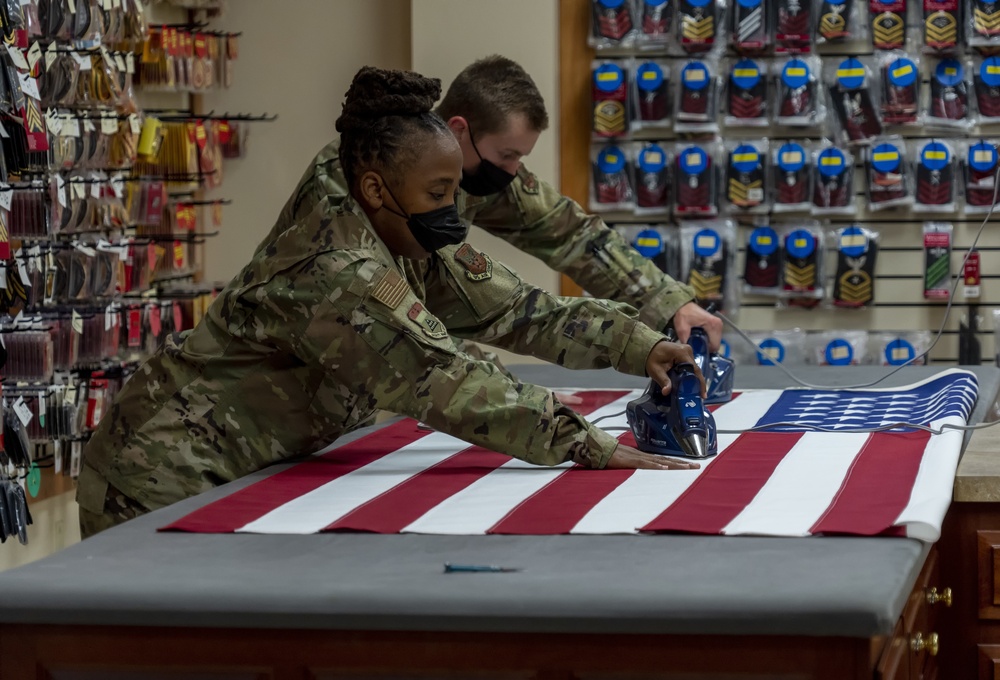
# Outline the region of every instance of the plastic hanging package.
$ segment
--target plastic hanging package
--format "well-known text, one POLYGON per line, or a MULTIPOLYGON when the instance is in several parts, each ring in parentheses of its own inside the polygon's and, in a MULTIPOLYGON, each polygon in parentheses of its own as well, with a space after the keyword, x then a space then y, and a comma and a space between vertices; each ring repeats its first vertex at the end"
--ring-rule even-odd
POLYGON ((867 41, 868 35, 867 3, 862 0, 814 0, 816 4, 814 12, 816 17, 815 32, 816 45, 822 45, 828 43, 851 43, 867 41))
POLYGON ((932 332, 925 331, 887 332, 874 332, 869 334, 869 354, 874 364, 886 366, 913 365, 926 365, 927 360, 924 354, 930 347, 932 340, 932 332))
POLYGON ((980 123, 995 123, 1000 122, 1000 57, 992 56, 975 60, 973 67, 973 80, 980 123))
POLYGON ((799 328, 758 332, 748 332, 747 336, 756 344, 757 350, 750 349, 752 356, 751 363, 765 366, 777 364, 788 365, 800 365, 805 363, 804 350, 807 334, 799 328))
POLYGON ((818 75, 821 62, 817 57, 794 57, 780 64, 774 89, 776 103, 774 108, 776 124, 780 126, 799 127, 816 127, 824 122, 825 106, 818 92, 818 75))
POLYGON ((773 201, 772 211, 777 212, 808 211, 812 205, 811 185, 813 172, 810 154, 804 146, 797 141, 790 141, 772 145, 773 201))
POLYGON ((626 62, 594 62, 592 70, 592 128, 594 136, 600 138, 613 138, 626 136, 630 133, 632 119, 628 84, 629 80, 626 62))
POLYGON ((636 112, 634 127, 638 129, 649 127, 660 127, 669 125, 671 116, 670 101, 670 67, 669 62, 658 60, 650 60, 638 64, 635 70, 636 112))
POLYGON ((954 212, 956 208, 955 202, 956 192, 956 154, 951 141, 940 139, 914 141, 912 152, 915 168, 915 210, 927 212, 954 212))
POLYGON ((637 151, 634 172, 636 203, 635 212, 640 215, 668 214, 670 207, 670 175, 671 157, 668 151, 657 142, 641 143, 637 151))
POLYGON ((677 25, 677 41, 683 51, 689 54, 695 54, 709 51, 715 45, 722 27, 726 8, 726 0, 678 0, 677 25))
POLYGON ((868 364, 868 332, 856 330, 843 330, 839 331, 825 331, 807 335, 807 343, 810 348, 810 355, 811 363, 822 366, 838 366, 859 365, 868 364))
POLYGON ((831 104, 835 113, 840 132, 840 141, 851 144, 868 143, 882 133, 883 129, 873 93, 871 71, 868 65, 857 58, 852 57, 839 61, 834 67, 835 60, 828 60, 826 68, 826 81, 831 104))
POLYGON ((676 228, 661 225, 645 224, 630 224, 628 225, 617 225, 615 228, 629 244, 644 257, 648 258, 663 272, 675 279, 680 277, 679 235, 676 228))
POLYGON ((769 194, 767 183, 769 179, 767 171, 768 147, 766 140, 755 141, 747 140, 727 141, 725 145, 727 157, 726 176, 726 195, 728 210, 732 213, 766 213, 769 208, 767 198, 769 194))
POLYGON ((904 49, 907 33, 907 0, 869 0, 869 13, 871 20, 872 45, 876 50, 889 50, 904 49))
POLYGON ((756 53, 764 50, 771 45, 770 27, 769 22, 771 0, 733 0, 730 12, 730 43, 735 51, 745 53, 756 53))
POLYGON ((924 125, 949 129, 966 130, 974 123, 969 100, 969 84, 967 80, 968 70, 962 61, 952 58, 946 58, 939 61, 934 67, 930 77, 930 96, 924 118, 924 125))
POLYGON ((775 0, 775 51, 779 53, 790 52, 794 53, 811 51, 812 31, 812 5, 811 0, 775 0))
POLYGON ((770 225, 757 225, 748 235, 744 271, 744 292, 748 294, 763 295, 776 295, 780 292, 782 250, 777 232, 770 225))
POLYGON ((591 33, 588 43, 598 49, 604 49, 630 46, 634 41, 637 34, 637 24, 635 20, 635 9, 631 0, 591 0, 592 14, 591 33))
POLYGON ((983 214, 989 212, 994 205, 996 192, 997 177, 1000 172, 1000 157, 997 150, 1000 145, 1000 140, 986 140, 970 141, 963 165, 965 184, 965 213, 970 214, 983 214))
POLYGON ((947 53, 956 49, 959 44, 960 7, 959 0, 923 0, 923 39, 925 47, 928 51, 939 53, 947 53))
POLYGON ((850 152, 824 142, 813 151, 813 168, 812 213, 820 215, 845 214, 853 214, 855 209, 855 197, 853 192, 854 158, 850 152))
POLYGON ((717 59, 707 58, 702 60, 679 61, 676 69, 677 95, 675 99, 674 130, 680 132, 718 133, 719 129, 718 120, 718 96, 719 84, 717 59))
POLYGON ((921 81, 920 77, 919 56, 910 56, 903 52, 895 51, 880 54, 878 58, 881 90, 880 105, 882 117, 886 124, 895 125, 917 124, 918 120, 921 81))
POLYGON ((674 165, 674 213, 679 216, 714 216, 718 214, 718 186, 719 174, 718 161, 720 153, 717 143, 701 143, 697 145, 690 145, 686 143, 677 143, 674 165))
POLYGON ((674 11, 674 3, 669 0, 641 0, 639 11, 639 34, 637 38, 637 42, 640 49, 662 49, 669 45, 674 11))
POLYGON ((594 146, 591 153, 592 179, 590 210, 597 212, 632 210, 635 206, 635 193, 629 160, 625 147, 617 145, 594 146))
POLYGON ((736 224, 729 220, 709 220, 693 222, 680 222, 682 268, 685 273, 683 280, 694 289, 696 300, 702 305, 715 302, 721 312, 732 313, 736 306, 736 277, 733 271, 736 247, 736 224))
POLYGON ((788 306, 811 307, 816 306, 823 297, 824 257, 825 247, 823 230, 816 221, 805 221, 797 224, 781 226, 778 231, 781 238, 782 250, 781 295, 788 306))
POLYGON ((769 76, 766 61, 746 58, 733 60, 727 81, 726 110, 725 124, 729 127, 765 127, 769 126, 768 109, 768 90, 769 76))
POLYGON ((925 265, 924 270, 924 298, 932 300, 945 300, 949 298, 952 285, 951 280, 951 261, 953 226, 951 223, 926 222, 923 226, 923 241, 925 265))
POLYGON ((862 308, 872 303, 874 299, 875 274, 878 255, 879 233, 856 224, 836 230, 834 236, 836 245, 837 261, 832 299, 832 304, 837 307, 854 308, 862 308))
POLYGON ((986 48, 1000 46, 1000 5, 994 0, 970 0, 966 7, 965 15, 968 46, 975 48, 986 48))
POLYGON ((869 204, 869 210, 876 211, 894 207, 913 204, 912 176, 909 167, 905 144, 900 136, 892 136, 876 140, 871 148, 867 148, 864 155, 866 182, 866 192, 869 204))

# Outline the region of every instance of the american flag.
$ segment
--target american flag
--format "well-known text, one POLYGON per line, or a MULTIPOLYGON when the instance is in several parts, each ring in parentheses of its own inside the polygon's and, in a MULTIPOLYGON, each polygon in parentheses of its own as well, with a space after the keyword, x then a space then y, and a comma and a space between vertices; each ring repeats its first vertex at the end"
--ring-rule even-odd
MULTIPOLYGON (((350 443, 327 450, 279 471, 260 471, 260 480, 161 529, 213 533, 304 534, 333 531, 467 535, 618 534, 678 533, 781 536, 838 535, 894 535, 936 541, 947 508, 964 435, 953 429, 937 435, 912 427, 876 433, 810 431, 802 425, 838 430, 868 429, 901 421, 932 426, 966 423, 977 398, 977 382, 973 373, 952 369, 906 387, 855 391, 796 389, 743 391, 713 411, 720 430, 745 430, 754 426, 793 422, 764 431, 719 435, 719 454, 692 471, 587 470, 568 464, 552 468, 541 468, 467 443, 448 435, 419 428, 417 422, 406 418, 350 443)), ((589 390, 576 392, 584 401, 576 409, 591 420, 621 412, 641 391, 589 390)), ((600 421, 599 428, 627 428, 623 415, 600 421)), ((634 445, 631 434, 625 431, 618 439, 634 445)))

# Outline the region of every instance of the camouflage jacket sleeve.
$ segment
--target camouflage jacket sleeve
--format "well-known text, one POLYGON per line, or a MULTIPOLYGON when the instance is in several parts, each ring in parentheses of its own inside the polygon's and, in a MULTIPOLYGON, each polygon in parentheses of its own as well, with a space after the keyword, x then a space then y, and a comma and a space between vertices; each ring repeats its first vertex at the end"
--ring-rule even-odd
POLYGON ((418 419, 436 429, 477 445, 540 465, 555 465, 570 461, 593 467, 604 467, 617 445, 617 439, 586 422, 582 417, 558 402, 548 388, 513 382, 488 363, 476 361, 458 352, 443 323, 429 313, 397 271, 374 259, 360 259, 336 273, 322 304, 295 345, 295 351, 303 360, 320 363, 335 375, 343 375, 350 388, 370 409, 383 409, 418 419))
POLYGON ((626 302, 640 310, 640 320, 654 328, 663 329, 681 306, 694 300, 694 290, 668 276, 627 244, 617 232, 607 226, 600 217, 588 214, 577 204, 521 166, 515 180, 504 193, 485 199, 463 196, 467 206, 464 213, 473 223, 547 263, 550 267, 567 275, 593 296, 626 302))
POLYGON ((644 376, 646 360, 651 348, 664 337, 637 320, 635 310, 626 304, 587 298, 557 297, 524 282, 513 271, 467 244, 442 249, 436 253, 424 287, 427 304, 444 323, 448 331, 458 337, 476 340, 575 369, 612 367, 624 373, 644 376))

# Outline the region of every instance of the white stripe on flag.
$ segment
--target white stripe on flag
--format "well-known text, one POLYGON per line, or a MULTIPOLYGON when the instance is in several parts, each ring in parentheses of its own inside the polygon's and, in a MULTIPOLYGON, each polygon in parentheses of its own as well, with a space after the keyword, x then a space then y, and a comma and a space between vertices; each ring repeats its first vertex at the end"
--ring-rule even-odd
MULTIPOLYGON (((513 459, 499 468, 491 472, 435 507, 405 528, 400 533, 416 533, 458 535, 484 534, 526 499, 573 466, 569 462, 552 468, 541 468, 517 459, 513 459)), ((587 419, 592 420, 624 410, 629 401, 637 396, 633 392, 592 412, 587 419)), ((599 426, 605 426, 608 421, 603 421, 599 426)))
MULTIPOLYGON (((931 435, 925 448, 911 492, 910 500, 895 522, 896 526, 905 525, 907 536, 935 543, 940 537, 940 528, 951 501, 951 489, 959 461, 964 432, 952 430, 938 435, 931 435), (949 492, 944 494, 941 480, 947 480, 949 492)), ((946 423, 966 425, 961 418, 952 416, 932 422, 931 428, 937 429, 946 423)))
POLYGON ((739 396, 715 410, 713 414, 717 425, 720 429, 733 430, 744 430, 755 426, 758 422, 778 400, 784 393, 780 390, 747 390, 741 392, 739 396))
POLYGON ((810 529, 825 512, 835 497, 854 460, 863 448, 870 435, 839 433, 833 437, 817 432, 807 432, 785 456, 751 502, 724 529, 722 533, 728 535, 808 536, 810 529))
POLYGON ((271 511, 237 530, 242 533, 287 534, 309 534, 317 532, 365 502, 369 501, 423 470, 440 462, 469 447, 468 443, 446 434, 434 432, 361 468, 328 483, 271 511))

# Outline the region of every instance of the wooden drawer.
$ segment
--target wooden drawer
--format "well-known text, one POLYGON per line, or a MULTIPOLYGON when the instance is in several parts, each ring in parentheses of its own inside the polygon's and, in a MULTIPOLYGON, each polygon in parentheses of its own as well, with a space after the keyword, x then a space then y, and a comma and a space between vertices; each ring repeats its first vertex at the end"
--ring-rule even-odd
POLYGON ((980 619, 995 620, 1000 618, 1000 561, 1000 531, 986 530, 976 531, 977 541, 978 575, 978 607, 980 619))

